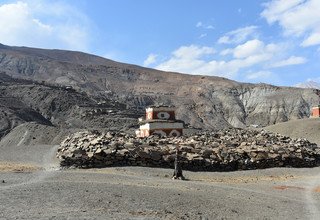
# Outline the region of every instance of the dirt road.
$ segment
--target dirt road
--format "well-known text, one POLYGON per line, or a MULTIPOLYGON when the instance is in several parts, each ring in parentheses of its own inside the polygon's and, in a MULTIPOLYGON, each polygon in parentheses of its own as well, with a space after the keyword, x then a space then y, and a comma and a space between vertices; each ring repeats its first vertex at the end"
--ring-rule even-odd
POLYGON ((207 172, 183 172, 188 181, 171 180, 172 170, 136 167, 126 167, 80 170, 57 170, 57 161, 53 160, 56 147, 52 146, 29 146, 25 161, 15 157, 13 152, 27 146, 2 147, 0 159, 0 219, 159 219, 317 219, 320 214, 320 168, 302 169, 279 168, 263 170, 230 172, 226 173, 207 172))

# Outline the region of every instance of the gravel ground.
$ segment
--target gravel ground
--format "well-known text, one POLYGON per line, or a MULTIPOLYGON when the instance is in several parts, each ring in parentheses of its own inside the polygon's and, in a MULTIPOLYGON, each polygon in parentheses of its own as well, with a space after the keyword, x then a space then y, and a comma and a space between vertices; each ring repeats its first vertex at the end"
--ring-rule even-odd
POLYGON ((183 172, 188 181, 173 180, 170 178, 173 172, 169 169, 130 167, 78 170, 57 170, 57 161, 53 160, 56 146, 0 146, 1 153, 0 160, 0 219, 159 219, 318 219, 320 206, 320 168, 297 169, 281 168, 261 170, 229 172, 183 172), (25 159, 21 160, 21 152, 25 152, 25 159), (20 152, 18 158, 14 157, 16 151, 20 152))

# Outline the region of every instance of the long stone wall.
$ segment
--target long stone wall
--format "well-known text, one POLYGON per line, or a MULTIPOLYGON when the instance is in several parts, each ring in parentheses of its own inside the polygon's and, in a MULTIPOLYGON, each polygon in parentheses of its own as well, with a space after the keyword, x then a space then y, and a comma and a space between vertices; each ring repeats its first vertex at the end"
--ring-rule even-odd
POLYGON ((227 171, 289 166, 292 167, 311 167, 320 165, 320 150, 318 146, 304 139, 293 139, 277 134, 270 133, 265 131, 260 131, 236 129, 230 129, 214 133, 203 133, 189 137, 163 138, 153 136, 143 139, 121 133, 80 132, 76 133, 66 138, 62 143, 57 153, 61 166, 68 167, 88 168, 97 167, 120 166, 138 166, 161 167, 168 168, 173 166, 176 146, 180 147, 181 154, 180 157, 183 169, 199 171, 227 171))

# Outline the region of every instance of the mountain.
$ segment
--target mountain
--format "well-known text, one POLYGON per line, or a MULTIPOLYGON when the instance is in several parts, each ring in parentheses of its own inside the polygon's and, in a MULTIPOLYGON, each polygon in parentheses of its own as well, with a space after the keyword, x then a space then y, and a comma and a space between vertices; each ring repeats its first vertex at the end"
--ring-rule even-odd
POLYGON ((119 130, 123 129, 128 130, 136 125, 137 117, 141 112, 126 109, 126 105, 107 99, 101 101, 88 96, 87 94, 78 92, 68 87, 40 83, 30 80, 19 79, 13 78, 3 73, 0 73, 0 138, 8 133, 17 126, 29 122, 35 122, 42 125, 59 127, 62 129, 103 129, 107 128, 113 130, 119 130))
MULTIPOLYGON (((175 105, 177 109, 177 117, 194 127, 209 129, 219 129, 232 126, 237 127, 244 127, 252 125, 265 126, 294 119, 309 117, 311 107, 320 101, 320 91, 315 89, 306 89, 287 87, 280 87, 264 84, 257 84, 241 83, 224 78, 211 76, 190 75, 170 72, 166 72, 118 62, 92 55, 79 52, 59 50, 50 50, 22 47, 13 47, 0 45, 0 71, 15 78, 29 80, 57 87, 62 86, 73 89, 75 93, 87 96, 76 100, 79 106, 81 102, 87 103, 91 100, 108 100, 108 102, 117 103, 129 111, 132 117, 132 112, 136 112, 136 117, 143 115, 143 110, 146 106, 157 103, 175 105)), ((58 98, 63 102, 65 93, 59 93, 56 99, 47 99, 47 107, 38 111, 48 119, 56 124, 63 124, 64 120, 58 121, 48 113, 46 108, 51 105, 55 106, 54 101, 58 98)), ((35 109, 42 104, 41 98, 35 102, 28 102, 28 95, 24 94, 23 98, 29 107, 35 109)), ((20 91, 16 91, 14 95, 19 96, 20 91)), ((56 115, 61 109, 55 109, 56 115)))
POLYGON ((295 87, 302 88, 312 88, 320 90, 320 83, 313 81, 305 81, 307 82, 300 83, 295 85, 295 87))

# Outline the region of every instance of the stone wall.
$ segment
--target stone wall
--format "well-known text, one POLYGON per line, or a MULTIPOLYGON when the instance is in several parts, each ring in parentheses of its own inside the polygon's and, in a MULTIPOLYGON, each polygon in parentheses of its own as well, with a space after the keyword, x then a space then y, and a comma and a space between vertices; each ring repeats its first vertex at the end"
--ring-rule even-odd
POLYGON ((227 171, 289 166, 292 167, 311 167, 320 165, 320 150, 316 144, 311 143, 305 139, 293 139, 277 134, 270 133, 265 131, 260 131, 236 129, 231 129, 213 133, 203 133, 189 137, 163 138, 153 136, 143 139, 120 133, 78 132, 66 138, 62 143, 57 153, 61 166, 68 167, 88 168, 97 167, 120 166, 138 166, 161 167, 168 168, 173 166, 176 146, 179 146, 181 151, 181 161, 183 169, 198 171, 227 171))

